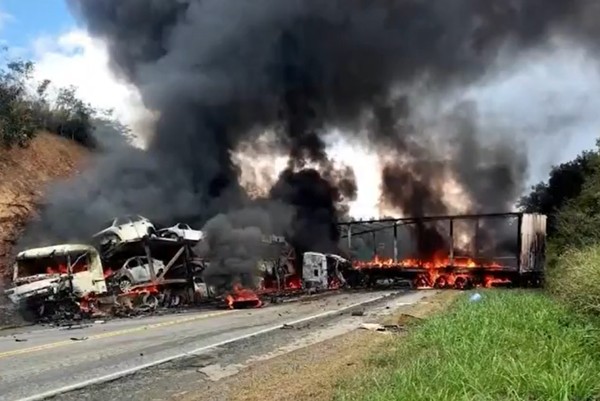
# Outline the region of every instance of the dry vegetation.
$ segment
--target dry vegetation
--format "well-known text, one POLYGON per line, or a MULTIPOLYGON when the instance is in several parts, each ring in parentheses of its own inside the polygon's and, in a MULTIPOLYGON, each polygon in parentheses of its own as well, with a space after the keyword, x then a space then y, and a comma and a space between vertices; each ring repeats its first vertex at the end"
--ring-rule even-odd
POLYGON ((18 237, 26 221, 35 211, 35 204, 40 201, 46 184, 53 180, 74 175, 89 153, 87 149, 74 142, 62 137, 43 132, 35 136, 26 147, 0 148, 0 270, 5 277, 8 272, 7 266, 10 260, 12 246, 18 237))

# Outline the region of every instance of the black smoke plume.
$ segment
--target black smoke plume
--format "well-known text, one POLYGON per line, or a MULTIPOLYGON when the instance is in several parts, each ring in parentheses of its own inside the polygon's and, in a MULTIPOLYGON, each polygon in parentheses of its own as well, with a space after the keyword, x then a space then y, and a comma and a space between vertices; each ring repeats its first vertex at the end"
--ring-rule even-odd
MULTIPOLYGON (((410 162, 385 167, 383 197, 406 214, 436 213, 440 205, 442 187, 435 182, 441 170, 426 161, 438 159, 421 140, 422 129, 412 124, 415 95, 405 87, 423 81, 430 90, 417 96, 435 97, 448 88, 472 82, 488 71, 500 51, 512 57, 519 51, 539 44, 555 33, 585 40, 594 38, 598 7, 586 0, 373 0, 250 0, 70 0, 69 5, 91 34, 107 42, 113 71, 140 90, 146 107, 159 115, 147 152, 128 149, 100 157, 89 172, 51 191, 40 220, 30 228, 24 243, 87 238, 105 220, 121 213, 138 213, 159 221, 184 220, 201 225, 217 213, 253 207, 238 182, 240 172, 230 156, 242 142, 250 142, 265 130, 276 132, 274 147, 287 150, 291 164, 271 190, 272 197, 292 206, 289 230, 302 247, 330 248, 321 244, 322 237, 330 237, 326 244, 335 244, 338 235, 333 227, 339 208, 337 202, 351 200, 356 193, 350 172, 336 170, 326 154, 324 135, 336 127, 351 136, 367 122, 371 146, 411 157, 410 162), (303 170, 309 163, 317 170, 303 170)), ((522 183, 524 164, 522 153, 513 151, 512 141, 498 148, 479 146, 482 134, 466 113, 471 131, 442 137, 452 150, 450 159, 440 161, 472 198, 473 208, 506 207, 522 183), (489 205, 489 194, 500 186, 502 195, 489 205)))

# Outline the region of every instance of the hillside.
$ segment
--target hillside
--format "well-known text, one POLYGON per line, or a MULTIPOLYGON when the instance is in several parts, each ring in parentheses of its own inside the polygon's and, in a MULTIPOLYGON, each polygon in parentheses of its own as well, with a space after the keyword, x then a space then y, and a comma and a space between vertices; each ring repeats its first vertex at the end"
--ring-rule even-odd
POLYGON ((0 149, 0 281, 0 288, 4 287, 2 282, 10 273, 9 264, 12 256, 11 249, 23 228, 25 222, 35 211, 35 205, 42 197, 45 186, 53 180, 70 176, 77 173, 89 154, 89 150, 73 141, 45 132, 41 132, 33 138, 26 148, 14 147, 10 149, 0 149))

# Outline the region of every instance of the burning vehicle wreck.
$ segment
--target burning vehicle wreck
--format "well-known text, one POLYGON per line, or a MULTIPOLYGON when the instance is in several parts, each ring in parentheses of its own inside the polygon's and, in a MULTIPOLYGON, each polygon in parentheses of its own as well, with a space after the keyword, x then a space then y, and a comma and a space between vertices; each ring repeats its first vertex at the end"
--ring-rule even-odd
POLYGON ((307 251, 298 256, 297 249, 282 236, 264 236, 255 244, 259 249, 253 253, 262 255, 256 261, 221 257, 200 257, 197 252, 200 236, 187 240, 184 235, 171 238, 146 234, 138 240, 121 241, 99 251, 91 245, 68 244, 27 250, 18 254, 13 269, 13 287, 5 292, 12 302, 42 317, 66 310, 82 314, 107 313, 118 314, 124 310, 154 310, 158 307, 173 307, 187 305, 220 305, 229 308, 257 308, 265 305, 264 298, 292 297, 347 288, 362 288, 376 285, 405 283, 412 288, 448 288, 463 289, 501 285, 539 286, 543 279, 545 256, 545 239, 546 217, 542 215, 517 213, 487 215, 465 215, 392 219, 373 221, 356 221, 339 223, 341 254, 349 253, 352 257, 346 258, 337 254, 307 251), (228 268, 226 264, 247 266, 236 272, 228 268), (243 270, 255 262, 252 272, 243 270))
POLYGON ((345 232, 343 236, 354 255, 353 268, 361 277, 363 284, 372 285, 383 282, 404 282, 415 288, 448 288, 465 289, 476 286, 487 287, 499 285, 540 286, 544 273, 546 233, 546 215, 515 213, 497 214, 466 215, 391 219, 342 223, 345 232))
POLYGON ((13 286, 5 291, 6 296, 23 311, 30 315, 33 311, 34 319, 51 317, 66 310, 73 314, 85 315, 102 314, 118 314, 124 310, 131 310, 135 308, 154 309, 158 306, 175 306, 202 301, 209 298, 210 290, 202 280, 202 272, 205 268, 204 261, 194 257, 191 248, 197 241, 174 240, 145 235, 142 239, 117 242, 110 247, 99 247, 100 251, 92 245, 64 244, 22 251, 17 255, 13 268, 13 286))
POLYGON ((99 254, 93 246, 68 244, 27 250, 18 254, 13 267, 13 287, 6 290, 6 294, 12 302, 23 308, 36 311, 40 316, 49 314, 58 307, 73 306, 76 300, 82 299, 92 294, 99 294, 106 293, 107 287, 99 254))

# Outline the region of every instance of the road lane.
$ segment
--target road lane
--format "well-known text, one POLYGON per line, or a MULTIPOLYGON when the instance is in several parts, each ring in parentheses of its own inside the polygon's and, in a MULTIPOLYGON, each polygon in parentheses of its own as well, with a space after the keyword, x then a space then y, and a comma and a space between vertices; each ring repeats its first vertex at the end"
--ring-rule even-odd
POLYGON ((299 302, 271 306, 263 309, 189 313, 140 319, 122 319, 73 330, 49 329, 32 330, 15 335, 17 339, 28 341, 18 343, 12 335, 0 336, 0 400, 13 400, 31 396, 118 372, 129 370, 189 352, 209 347, 267 330, 279 325, 340 309, 386 295, 390 292, 340 294, 309 302, 299 302))

